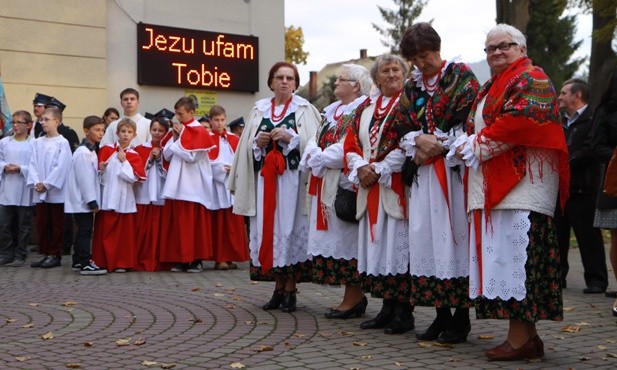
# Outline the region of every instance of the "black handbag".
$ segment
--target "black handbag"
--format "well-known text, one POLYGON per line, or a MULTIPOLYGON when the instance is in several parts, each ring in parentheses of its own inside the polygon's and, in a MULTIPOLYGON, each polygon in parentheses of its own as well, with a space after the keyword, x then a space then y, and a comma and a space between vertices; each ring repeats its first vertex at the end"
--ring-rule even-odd
POLYGON ((337 192, 334 203, 335 212, 337 217, 342 220, 347 222, 354 223, 358 223, 358 220, 356 220, 357 204, 357 197, 356 192, 342 188, 343 187, 339 186, 337 192))

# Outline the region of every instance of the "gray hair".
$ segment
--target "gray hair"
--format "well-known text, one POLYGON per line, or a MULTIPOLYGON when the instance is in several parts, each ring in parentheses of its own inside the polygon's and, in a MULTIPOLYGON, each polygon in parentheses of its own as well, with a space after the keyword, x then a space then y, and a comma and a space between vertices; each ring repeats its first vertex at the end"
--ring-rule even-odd
POLYGON ((490 37, 496 36, 507 35, 511 37, 513 42, 517 43, 520 47, 526 47, 526 39, 522 32, 518 29, 508 24, 500 23, 494 27, 489 31, 487 35, 487 39, 490 37))
POLYGON ((403 58, 397 55, 389 54, 384 54, 376 58, 375 62, 371 68, 370 73, 372 79, 375 85, 378 85, 377 79, 378 73, 381 66, 385 64, 399 63, 402 69, 404 75, 406 78, 408 71, 408 66, 406 62, 405 62, 403 58))
POLYGON ((360 95, 369 95, 372 86, 372 82, 371 77, 368 70, 363 66, 355 64, 342 64, 343 70, 348 71, 350 79, 355 80, 359 84, 360 88, 360 95))

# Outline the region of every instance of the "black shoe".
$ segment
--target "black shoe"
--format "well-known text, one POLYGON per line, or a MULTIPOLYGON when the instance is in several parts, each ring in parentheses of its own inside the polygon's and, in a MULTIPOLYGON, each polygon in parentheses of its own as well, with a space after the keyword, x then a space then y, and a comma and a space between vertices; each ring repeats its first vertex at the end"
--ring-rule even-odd
POLYGON ((32 263, 31 264, 30 266, 34 268, 39 268, 46 260, 52 256, 43 256, 41 259, 32 263))
POLYGON ((61 266, 61 257, 59 256, 49 256, 40 266, 40 268, 51 268, 61 266))
POLYGON ((612 307, 612 312, 613 316, 617 317, 617 307, 615 306, 612 307))
POLYGON ((272 297, 268 303, 261 307, 265 310, 269 310, 278 309, 281 305, 283 301, 284 297, 284 289, 275 289, 273 293, 272 297))
POLYGON ((376 317, 370 320, 365 321, 360 324, 360 329, 378 329, 385 328, 390 322, 394 317, 394 313, 395 301, 391 299, 384 299, 381 310, 376 317))
POLYGON ((441 333, 445 331, 448 323, 443 321, 436 318, 426 331, 419 333, 415 335, 418 340, 427 341, 432 341, 437 340, 441 333))
POLYGON ((583 291, 584 294, 600 294, 605 292, 607 288, 603 288, 598 286, 587 286, 583 291))
POLYGON ((402 334, 415 328, 415 322, 413 314, 413 308, 409 302, 397 302, 395 307, 395 311, 394 318, 390 322, 384 329, 384 334, 402 334))
POLYGON ((296 306, 296 300, 297 302, 296 294, 297 290, 295 290, 290 292, 286 291, 285 291, 283 300, 281 306, 281 311, 283 312, 290 313, 296 311, 297 307, 296 306))
POLYGON ((446 330, 439 335, 436 341, 443 344, 454 344, 466 342, 469 333, 471 329, 470 323, 466 323, 468 324, 462 328, 464 329, 455 329, 451 328, 446 330))
POLYGON ((359 302, 351 308, 347 310, 343 311, 337 310, 331 310, 325 313, 325 318, 338 319, 346 319, 354 315, 357 317, 361 317, 365 312, 368 303, 367 299, 364 295, 360 302, 359 302))

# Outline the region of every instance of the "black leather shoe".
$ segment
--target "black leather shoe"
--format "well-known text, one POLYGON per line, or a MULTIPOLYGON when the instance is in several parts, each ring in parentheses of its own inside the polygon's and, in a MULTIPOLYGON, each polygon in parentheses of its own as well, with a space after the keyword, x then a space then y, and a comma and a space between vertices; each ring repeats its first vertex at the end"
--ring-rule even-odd
POLYGON ((57 256, 49 256, 40 266, 40 268, 51 268, 61 266, 61 257, 57 256))
POLYGON ((34 268, 39 268, 46 260, 52 256, 44 256, 39 260, 32 263, 31 264, 30 266, 34 268))
POLYGON ((413 308, 409 302, 397 302, 395 309, 395 313, 394 317, 390 322, 384 329, 384 334, 402 334, 415 328, 415 322, 413 314, 413 308))
POLYGON ((365 321, 360 324, 360 329, 379 329, 384 328, 391 322, 394 317, 394 312, 395 300, 388 300, 384 299, 382 307, 380 311, 376 317, 370 320, 365 321))
POLYGON ((296 294, 297 290, 295 290, 290 292, 286 291, 285 291, 283 300, 281 306, 281 311, 286 313, 290 313, 296 311, 297 307, 296 306, 296 300, 297 302, 296 294))
POLYGON ((583 291, 584 294, 600 294, 605 292, 607 288, 603 288, 598 286, 587 286, 583 291))
POLYGON ((461 330, 451 328, 444 331, 437 337, 437 342, 444 344, 454 344, 466 342, 469 333, 471 329, 470 322, 461 330))
POLYGON ((337 310, 331 310, 325 313, 325 317, 332 319, 346 319, 354 315, 357 317, 361 317, 365 312, 366 308, 368 304, 367 298, 364 296, 358 303, 348 310, 343 311, 337 310))
POLYGON ((440 334, 446 330, 447 323, 440 321, 436 318, 426 331, 420 333, 416 333, 416 339, 424 341, 432 341, 437 340, 440 334))
POLYGON ((283 301, 284 295, 284 289, 275 289, 273 293, 272 297, 269 302, 261 307, 265 310, 269 310, 278 309, 281 305, 283 301))

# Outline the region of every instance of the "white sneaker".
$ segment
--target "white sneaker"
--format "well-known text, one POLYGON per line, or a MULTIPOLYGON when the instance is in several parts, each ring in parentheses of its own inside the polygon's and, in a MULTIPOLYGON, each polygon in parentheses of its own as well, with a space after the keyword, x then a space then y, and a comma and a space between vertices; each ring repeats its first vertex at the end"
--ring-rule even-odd
POLYGON ((100 275, 107 274, 107 270, 102 268, 98 267, 93 260, 90 260, 89 264, 81 268, 80 273, 82 275, 100 275))

